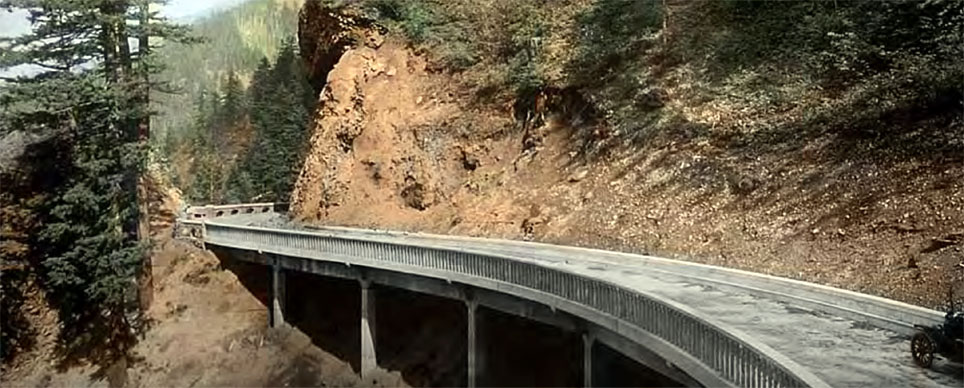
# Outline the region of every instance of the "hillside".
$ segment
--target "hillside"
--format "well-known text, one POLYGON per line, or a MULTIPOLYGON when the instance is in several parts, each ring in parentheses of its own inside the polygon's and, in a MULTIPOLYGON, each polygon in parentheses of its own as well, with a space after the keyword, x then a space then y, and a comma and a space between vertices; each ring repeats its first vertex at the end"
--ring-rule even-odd
POLYGON ((321 93, 309 152, 292 196, 292 216, 310 222, 533 240, 655 254, 802 279, 934 307, 944 304, 949 286, 964 281, 964 124, 962 104, 962 2, 793 2, 777 8, 750 2, 576 0, 548 3, 536 1, 413 1, 372 0, 357 2, 308 2, 302 11, 300 43, 314 83, 321 93))
POLYGON ((302 154, 303 134, 316 98, 301 72, 303 67, 297 54, 296 27, 301 0, 253 0, 196 21, 191 27, 193 34, 203 40, 201 44, 165 46, 161 56, 166 68, 159 78, 169 90, 156 93, 154 103, 159 114, 155 118, 154 155, 189 201, 195 203, 220 203, 259 200, 274 200, 287 197, 302 154))
POLYGON ((0 385, 15 387, 51 386, 64 387, 253 386, 404 386, 397 374, 384 376, 378 385, 362 381, 348 362, 313 344, 309 336, 293 328, 268 329, 264 302, 239 279, 245 273, 221 261, 212 253, 171 237, 175 213, 181 204, 176 190, 171 189, 169 182, 157 181, 154 186, 153 233, 153 301, 144 314, 150 324, 126 354, 114 360, 105 360, 92 357, 77 360, 63 355, 56 338, 63 328, 58 324, 55 311, 48 310, 34 285, 4 291, 27 291, 29 298, 19 317, 34 330, 26 352, 3 362, 0 385))
POLYGON ((263 58, 274 58, 278 53, 283 39, 296 36, 297 12, 304 0, 253 0, 195 21, 191 25, 193 33, 204 40, 201 44, 188 45, 178 44, 164 45, 158 59, 166 68, 159 76, 159 81, 166 83, 170 90, 155 92, 154 104, 158 113, 152 121, 157 134, 156 140, 165 140, 170 133, 175 138, 190 134, 194 105, 204 92, 212 93, 218 91, 230 71, 237 72, 246 83, 263 58))
MULTIPOLYGON (((355 370, 358 323, 356 282, 324 282, 291 271, 284 281, 287 327, 268 328, 269 272, 172 238, 175 219, 188 204, 290 201, 290 216, 307 224, 351 226, 527 240, 650 254, 800 279, 891 298, 932 308, 944 308, 948 296, 964 303, 964 67, 964 0, 743 1, 683 0, 256 0, 196 21, 191 30, 208 42, 188 47, 179 27, 151 12, 164 1, 101 1, 2 1, 3 9, 31 6, 32 34, 0 42, 0 68, 40 63, 47 70, 0 87, 0 386, 350 386, 453 385, 461 382, 466 361, 463 305, 399 292, 380 292, 379 325, 362 321, 380 333, 379 365, 392 371, 362 380, 355 370), (129 46, 130 41, 165 42, 155 58, 129 46), (307 294, 311 304, 287 303, 307 294)), ((573 365, 579 365, 581 329, 564 336, 512 327, 483 311, 475 325, 482 355, 509 343, 523 351, 501 351, 523 359, 541 358, 538 337, 572 342, 573 365)), ((772 305, 792 318, 756 333, 786 344, 785 326, 800 326, 802 309, 772 305)), ((798 348, 819 359, 843 338, 835 335, 798 348)), ((905 343, 891 332, 874 330, 869 337, 893 350, 905 343)), ((538 362, 516 365, 537 374, 559 372, 538 362)), ((511 364, 512 358, 479 357, 477 366, 511 364)), ((840 349, 847 354, 865 350, 859 341, 840 349)), ((850 323, 833 320, 846 332, 850 323)))

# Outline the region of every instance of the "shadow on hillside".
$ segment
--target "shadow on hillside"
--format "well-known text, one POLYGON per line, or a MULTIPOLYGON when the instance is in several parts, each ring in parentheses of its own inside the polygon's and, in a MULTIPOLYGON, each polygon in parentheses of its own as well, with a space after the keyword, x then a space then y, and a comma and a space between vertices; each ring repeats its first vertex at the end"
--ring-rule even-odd
POLYGON ((14 359, 18 354, 32 350, 36 344, 37 331, 30 324, 26 316, 26 307, 27 297, 23 291, 28 289, 28 271, 24 269, 5 268, 0 283, 0 289, 2 289, 2 299, 0 299, 0 316, 2 316, 2 341, 0 347, 3 362, 8 362, 14 359))
MULTIPOLYGON (((376 342, 379 366, 386 370, 400 372, 404 381, 412 386, 463 386, 465 379, 465 308, 461 302, 422 295, 395 289, 376 288, 376 342)), ((315 346, 349 364, 355 374, 360 373, 361 347, 360 315, 361 309, 360 287, 357 281, 316 275, 295 271, 285 271, 286 288, 284 305, 286 322, 309 337, 315 346)), ((224 268, 235 274, 241 283, 267 310, 271 300, 271 270, 269 266, 239 260, 238 255, 253 255, 253 253, 219 249, 216 253, 224 268)))
MULTIPOLYGON (((670 178, 657 187, 665 190, 695 192, 705 196, 729 193, 735 196, 731 205, 742 209, 836 203, 818 210, 814 222, 850 213, 885 196, 949 187, 955 179, 964 179, 964 97, 959 80, 964 76, 962 65, 921 60, 923 70, 877 59, 869 53, 858 59, 867 65, 862 76, 842 83, 839 74, 806 60, 819 58, 822 52, 837 53, 818 26, 845 26, 845 17, 856 18, 863 3, 836 10, 833 4, 795 3, 776 8, 759 2, 670 2, 669 34, 660 35, 662 15, 659 1, 600 0, 580 18, 574 32, 580 38, 575 59, 566 67, 572 83, 593 102, 613 129, 611 138, 600 138, 592 128, 579 128, 572 136, 572 147, 579 156, 574 163, 588 163, 629 147, 636 155, 622 176, 647 159, 651 168, 671 171, 670 178), (717 127, 690 119, 695 108, 705 115, 718 108, 711 101, 757 109, 750 122, 721 121, 717 127), (786 94, 778 90, 801 77, 811 80, 805 95, 786 94), (776 193, 795 189, 804 200, 788 205, 776 193), (917 181, 921 175, 934 177, 915 187, 895 183, 917 181), (824 99, 822 103, 792 100, 814 96, 824 99), (731 79, 757 79, 748 83, 732 83, 731 79), (680 107, 667 106, 671 102, 696 105, 680 107), (690 83, 689 89, 680 88, 681 81, 690 83), (662 87, 674 88, 672 97, 662 87)), ((903 46, 868 36, 868 42, 898 49, 903 46)), ((921 42, 920 50, 938 50, 921 42)), ((906 55, 916 55, 912 46, 906 55)))
MULTIPOLYGON (((325 351, 346 362, 357 372, 360 366, 360 353, 358 346, 360 339, 358 319, 360 302, 357 282, 330 278, 325 278, 297 272, 286 271, 285 320, 311 338, 312 343, 325 351)), ((222 268, 233 273, 245 289, 256 298, 267 312, 271 304, 271 266, 241 260, 238 255, 254 255, 256 253, 214 248, 212 250, 220 260, 222 268)))
POLYGON ((377 291, 377 351, 380 367, 390 371, 400 371, 405 382, 412 386, 466 386, 467 317, 465 305, 460 301, 427 295, 390 287, 378 287, 377 291))
POLYGON ((271 268, 268 266, 243 260, 238 256, 243 255, 255 255, 252 253, 231 249, 209 246, 207 249, 211 251, 219 260, 221 268, 234 274, 237 278, 239 282, 265 309, 270 306, 271 294, 271 268))
POLYGON ((348 363, 356 373, 360 372, 361 351, 360 346, 361 337, 360 324, 360 287, 357 281, 326 277, 286 270, 285 321, 310 337, 313 344, 323 350, 348 363))

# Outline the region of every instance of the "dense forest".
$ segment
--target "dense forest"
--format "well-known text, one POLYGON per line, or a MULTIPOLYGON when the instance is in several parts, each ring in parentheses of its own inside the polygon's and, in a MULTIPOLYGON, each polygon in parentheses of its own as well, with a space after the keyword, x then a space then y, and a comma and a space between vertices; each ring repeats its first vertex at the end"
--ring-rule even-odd
POLYGON ((0 88, 0 136, 2 140, 2 301, 2 348, 4 361, 32 345, 39 333, 26 321, 22 309, 33 309, 45 299, 58 313, 62 326, 58 339, 62 354, 108 361, 124 353, 144 324, 138 290, 148 249, 146 190, 154 184, 142 176, 149 166, 169 172, 196 203, 283 198, 294 180, 299 151, 314 99, 305 84, 294 38, 300 1, 258 0, 199 20, 189 27, 172 24, 156 12, 157 2, 85 2, 81 4, 38 1, 2 1, 0 9, 27 8, 33 12, 33 33, 0 41, 0 66, 34 65, 42 71, 32 76, 4 80, 0 88), (58 22, 67 14, 84 16, 79 23, 58 22), (183 163, 178 176, 171 160, 183 163), (33 298, 39 287, 43 299, 33 298))
POLYGON ((303 155, 308 126, 315 101, 313 90, 308 84, 293 39, 286 39, 282 44, 277 57, 273 63, 263 58, 252 76, 250 86, 245 89, 235 72, 228 72, 220 90, 200 94, 196 100, 193 125, 182 143, 173 145, 172 153, 188 156, 184 175, 174 175, 175 182, 186 191, 187 199, 193 203, 223 203, 261 201, 286 201, 298 172, 303 155))
POLYGON ((259 0, 247 2, 237 7, 198 21, 191 27, 195 34, 205 40, 198 45, 169 45, 159 53, 168 67, 160 75, 172 89, 157 92, 155 103, 159 113, 153 120, 163 136, 156 139, 157 157, 189 201, 196 204, 262 200, 285 200, 297 170, 306 128, 314 105, 314 97, 305 82, 295 36, 300 1, 259 0))
POLYGON ((38 284, 48 302, 57 310, 60 327, 58 347, 65 355, 122 356, 143 324, 138 290, 148 249, 147 200, 143 187, 150 133, 149 94, 159 84, 154 78, 158 69, 154 50, 160 41, 190 43, 194 40, 183 26, 172 24, 156 12, 156 1, 101 1, 87 2, 1 1, 0 9, 27 8, 31 13, 32 32, 0 41, 0 67, 31 65, 39 69, 35 74, 6 80, 0 89, 0 135, 3 139, 2 212, 3 221, 2 262, 2 351, 5 359, 31 343, 35 336, 22 320, 23 293, 29 290, 28 284, 38 284))
POLYGON ((193 119, 192 114, 193 106, 201 94, 221 88, 229 72, 233 72, 245 85, 263 58, 272 58, 276 56, 285 37, 294 37, 297 27, 297 16, 301 0, 252 0, 233 8, 204 17, 193 22, 191 28, 194 34, 204 39, 201 43, 188 45, 172 44, 158 50, 159 61, 166 66, 157 78, 167 83, 169 88, 155 91, 153 105, 158 113, 153 119, 153 125, 161 135, 156 138, 156 142, 172 141, 191 130, 193 119))

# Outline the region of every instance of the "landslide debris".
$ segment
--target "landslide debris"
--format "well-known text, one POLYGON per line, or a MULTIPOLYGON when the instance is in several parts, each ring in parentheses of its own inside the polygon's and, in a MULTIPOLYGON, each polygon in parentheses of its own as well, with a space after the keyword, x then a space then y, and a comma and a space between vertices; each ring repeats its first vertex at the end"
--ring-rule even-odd
MULTIPOLYGON (((879 295, 930 307, 942 307, 949 286, 964 282, 964 245, 955 237, 964 224, 964 136, 959 91, 935 90, 936 99, 910 114, 908 101, 863 109, 880 89, 867 90, 870 84, 907 70, 897 67, 849 85, 800 84, 801 70, 793 49, 738 67, 729 46, 712 45, 729 37, 706 24, 709 19, 747 35, 782 28, 795 12, 826 12, 795 5, 781 13, 701 1, 670 1, 635 7, 636 2, 565 1, 550 7, 523 0, 478 4, 460 0, 398 8, 391 21, 398 24, 377 46, 356 37, 334 63, 329 50, 304 50, 305 61, 326 75, 306 160, 292 197, 291 213, 296 219, 316 223, 531 240, 647 253, 789 277, 879 295), (466 48, 465 34, 476 34, 483 54, 467 67, 452 50, 466 48), (510 82, 541 76, 544 84, 528 89, 511 89, 510 82), (647 14, 653 5, 668 8, 663 23, 647 14), (436 24, 423 24, 422 14, 439 16, 436 24), (758 20, 769 24, 741 25, 738 20, 758 20), (430 39, 416 40, 412 32, 424 32, 430 39), (647 28, 621 29, 637 21, 647 28)), ((307 40, 336 41, 354 27, 300 32, 307 40)), ((358 13, 350 7, 303 13, 303 23, 323 25, 332 12, 358 13)), ((861 15, 863 5, 849 5, 838 14, 861 15)), ((812 31, 789 28, 780 35, 790 39, 812 31)))

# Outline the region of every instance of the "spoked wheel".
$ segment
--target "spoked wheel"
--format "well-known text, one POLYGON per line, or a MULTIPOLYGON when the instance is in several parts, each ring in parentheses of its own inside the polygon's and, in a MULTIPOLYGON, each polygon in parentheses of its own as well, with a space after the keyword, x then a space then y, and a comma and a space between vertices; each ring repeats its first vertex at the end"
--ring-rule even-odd
POLYGON ((916 364, 924 368, 930 368, 934 358, 935 344, 927 334, 923 333, 917 333, 912 337, 911 344, 911 349, 912 355, 916 364))

